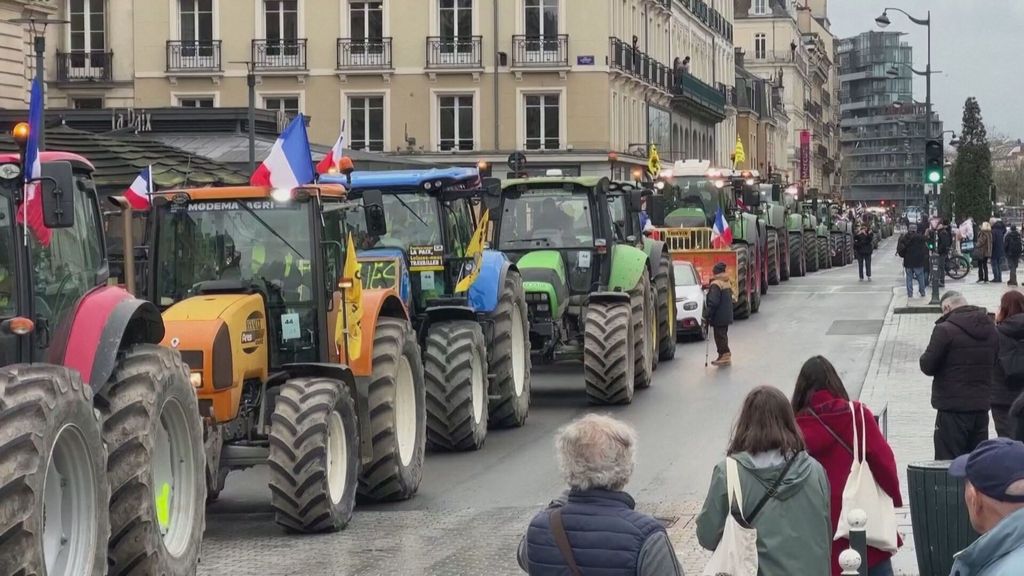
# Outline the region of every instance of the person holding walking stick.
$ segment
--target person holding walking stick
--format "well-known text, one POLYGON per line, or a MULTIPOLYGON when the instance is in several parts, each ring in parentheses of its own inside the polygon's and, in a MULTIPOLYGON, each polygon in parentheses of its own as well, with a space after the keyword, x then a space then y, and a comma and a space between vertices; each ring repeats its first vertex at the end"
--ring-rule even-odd
POLYGON ((726 273, 727 268, 725 262, 719 262, 714 265, 713 270, 714 275, 707 294, 705 310, 709 324, 713 329, 718 356, 711 364, 717 366, 727 366, 731 364, 731 353, 728 340, 728 327, 733 321, 733 305, 732 290, 728 275, 726 273))

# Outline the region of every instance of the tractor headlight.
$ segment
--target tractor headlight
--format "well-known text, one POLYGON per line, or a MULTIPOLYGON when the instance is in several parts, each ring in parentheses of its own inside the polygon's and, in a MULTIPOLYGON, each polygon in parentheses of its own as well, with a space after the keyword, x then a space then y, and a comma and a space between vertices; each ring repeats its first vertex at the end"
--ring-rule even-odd
POLYGON ((690 302, 685 302, 683 308, 687 311, 692 311, 697 310, 698 306, 698 303, 693 301, 688 301, 690 302))
POLYGON ((540 303, 535 306, 538 311, 542 311, 546 312, 550 310, 550 308, 548 304, 544 303, 540 303))

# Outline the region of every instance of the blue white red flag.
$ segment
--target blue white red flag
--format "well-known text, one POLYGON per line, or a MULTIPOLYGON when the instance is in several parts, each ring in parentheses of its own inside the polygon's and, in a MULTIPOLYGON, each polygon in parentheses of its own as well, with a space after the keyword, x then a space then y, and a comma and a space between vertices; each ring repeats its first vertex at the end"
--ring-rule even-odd
POLYGON ((134 210, 148 210, 151 205, 151 195, 153 191, 152 180, 152 167, 148 166, 143 169, 130 186, 125 193, 125 197, 134 210))
POLYGON ((724 216, 723 210, 719 207, 716 213, 711 236, 711 244, 712 248, 717 249, 728 248, 732 243, 733 238, 731 230, 724 216))
POLYGON ((26 224, 40 244, 45 247, 49 246, 53 232, 44 225, 43 208, 40 184, 38 180, 41 176, 41 167, 39 145, 39 136, 44 128, 42 120, 43 104, 43 88, 41 80, 37 77, 33 82, 31 90, 29 114, 29 134, 25 151, 24 184, 24 198, 22 210, 18 212, 17 218, 20 223, 26 224))
POLYGON ((255 186, 268 186, 287 189, 308 184, 314 181, 315 174, 305 122, 303 115, 298 115, 289 124, 277 139, 268 156, 251 176, 250 183, 255 186))

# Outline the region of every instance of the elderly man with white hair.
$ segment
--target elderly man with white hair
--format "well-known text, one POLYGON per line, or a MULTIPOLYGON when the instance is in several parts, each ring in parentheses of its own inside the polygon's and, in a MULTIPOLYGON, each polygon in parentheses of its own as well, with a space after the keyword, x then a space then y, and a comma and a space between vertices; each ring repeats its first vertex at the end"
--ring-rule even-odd
POLYGON ((635 511, 634 499, 623 491, 633 472, 635 464, 636 436, 634 430, 624 423, 607 416, 591 414, 574 421, 560 432, 556 441, 559 464, 569 490, 533 518, 519 546, 518 558, 520 566, 532 576, 559 575, 584 576, 598 572, 603 576, 621 575, 626 576, 683 575, 664 526, 651 516, 635 511))

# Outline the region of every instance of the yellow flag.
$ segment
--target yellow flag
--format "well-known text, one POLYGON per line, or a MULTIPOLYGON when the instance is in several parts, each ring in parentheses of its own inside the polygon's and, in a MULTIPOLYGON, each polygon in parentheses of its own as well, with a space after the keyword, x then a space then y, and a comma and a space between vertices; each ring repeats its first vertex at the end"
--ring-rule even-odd
POLYGON ((661 163, 659 154, 656 146, 652 144, 650 147, 648 162, 648 172, 655 178, 660 174, 661 168, 661 163))
POLYGON ((473 258, 472 268, 469 273, 460 280, 455 289, 455 293, 466 292, 475 281, 478 276, 482 260, 482 255, 484 248, 484 236, 486 232, 489 220, 489 211, 485 210, 481 218, 477 228, 474 232, 468 245, 465 254, 467 258, 473 258))
POLYGON ((741 163, 745 162, 745 153, 742 141, 738 134, 734 154, 734 168, 739 166, 741 163))
POLYGON ((346 255, 342 277, 343 302, 344 310, 342 316, 344 327, 345 356, 347 362, 351 362, 359 358, 361 351, 362 290, 361 267, 357 258, 357 253, 351 232, 347 237, 346 255))

